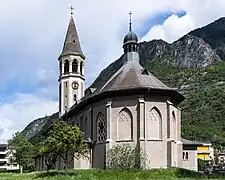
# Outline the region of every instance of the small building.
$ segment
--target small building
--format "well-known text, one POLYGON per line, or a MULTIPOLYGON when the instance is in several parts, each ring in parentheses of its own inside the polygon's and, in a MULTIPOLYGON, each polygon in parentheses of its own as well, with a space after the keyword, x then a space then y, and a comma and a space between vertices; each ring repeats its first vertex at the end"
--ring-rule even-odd
POLYGON ((8 148, 8 144, 6 143, 2 143, 4 144, 0 144, 0 171, 10 171, 19 170, 19 166, 15 161, 15 159, 12 154, 9 150, 8 148))
POLYGON ((198 142, 185 139, 182 139, 183 144, 182 161, 182 168, 191 170, 196 171, 198 171, 198 147, 202 145, 202 144, 198 142))

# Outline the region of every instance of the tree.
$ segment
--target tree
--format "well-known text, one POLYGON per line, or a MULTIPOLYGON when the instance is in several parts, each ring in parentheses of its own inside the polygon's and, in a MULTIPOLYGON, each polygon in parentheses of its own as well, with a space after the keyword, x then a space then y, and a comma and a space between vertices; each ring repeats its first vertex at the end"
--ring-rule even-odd
POLYGON ((21 134, 23 133, 18 132, 8 141, 9 147, 9 148, 12 154, 15 158, 15 160, 19 165, 20 169, 20 173, 22 173, 23 169, 23 167, 27 167, 32 160, 32 155, 33 145, 21 134))
POLYGON ((57 160, 58 156, 59 158, 60 151, 58 147, 57 142, 55 142, 55 139, 51 137, 49 137, 49 138, 42 142, 39 148, 38 153, 40 156, 44 157, 44 161, 47 167, 47 172, 49 172, 49 170, 53 169, 57 160))
POLYGON ((64 169, 67 169, 75 158, 77 159, 81 156, 87 157, 88 152, 88 148, 86 143, 84 142, 83 138, 83 134, 77 126, 70 125, 67 123, 63 121, 56 121, 53 126, 53 129, 51 135, 48 139, 44 141, 43 145, 40 149, 40 151, 45 158, 45 162, 47 166, 48 170, 53 167, 56 161, 59 156, 63 159, 64 163, 64 169))
POLYGON ((112 148, 107 151, 107 160, 106 164, 107 168, 112 169, 122 170, 137 169, 141 169, 146 168, 148 164, 146 163, 147 156, 146 152, 139 148, 138 145, 131 144, 125 143, 121 143, 123 144, 118 144, 113 146, 112 148))

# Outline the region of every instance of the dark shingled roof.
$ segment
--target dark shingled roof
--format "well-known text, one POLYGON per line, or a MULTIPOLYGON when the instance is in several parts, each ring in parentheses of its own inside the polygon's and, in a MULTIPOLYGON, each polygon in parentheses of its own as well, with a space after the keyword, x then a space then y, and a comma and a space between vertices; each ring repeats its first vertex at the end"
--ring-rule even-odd
POLYGON ((169 87, 155 77, 139 64, 139 58, 134 55, 132 60, 130 60, 126 61, 124 65, 107 81, 104 85, 96 90, 97 92, 101 92, 119 90, 138 88, 148 88, 152 89, 169 90, 173 90, 175 89, 169 87))
POLYGON ((182 141, 184 145, 202 145, 203 143, 195 141, 193 141, 185 139, 182 138, 181 141, 182 141))
POLYGON ((82 52, 79 40, 77 31, 75 25, 73 17, 71 15, 71 17, 68 28, 64 44, 62 52, 60 56, 61 58, 61 56, 70 55, 79 55, 84 58, 85 58, 85 57, 82 52))

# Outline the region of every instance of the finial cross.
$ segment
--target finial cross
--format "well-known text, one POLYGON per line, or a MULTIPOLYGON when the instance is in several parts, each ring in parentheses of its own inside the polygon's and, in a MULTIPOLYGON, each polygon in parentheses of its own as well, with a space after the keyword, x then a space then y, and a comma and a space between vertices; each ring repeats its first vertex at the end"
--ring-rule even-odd
POLYGON ((131 10, 128 14, 130 15, 130 24, 131 22, 132 14, 131 10))
POLYGON ((131 24, 132 26, 132 19, 131 21, 132 17, 132 13, 131 10, 128 14, 130 15, 130 19, 129 28, 130 32, 132 29, 131 24))
POLYGON ((72 4, 70 8, 71 11, 71 15, 73 15, 74 6, 73 8, 72 4))

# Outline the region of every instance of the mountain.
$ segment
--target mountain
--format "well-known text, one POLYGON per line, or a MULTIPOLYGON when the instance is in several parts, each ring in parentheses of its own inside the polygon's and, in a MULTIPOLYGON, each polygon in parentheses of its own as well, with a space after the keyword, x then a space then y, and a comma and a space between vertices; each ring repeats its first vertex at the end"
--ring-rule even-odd
POLYGON ((37 119, 33 121, 27 126, 25 128, 22 132, 25 137, 31 142, 34 144, 38 143, 44 139, 47 135, 53 123, 53 122, 57 120, 59 116, 58 112, 51 115, 52 116, 47 116, 40 118, 37 119))
POLYGON ((222 60, 225 60, 225 22, 225 17, 223 17, 213 22, 206 26, 195 30, 190 32, 189 34, 194 36, 202 38, 205 42, 209 44, 215 52, 219 55, 222 60))
MULTIPOLYGON (((139 47, 140 57, 140 63, 159 79, 171 87, 177 88, 187 99, 181 103, 182 113, 182 136, 191 140, 202 140, 211 141, 216 144, 225 144, 225 91, 225 60, 224 55, 225 49, 224 39, 225 33, 225 18, 220 18, 220 19, 202 28, 197 29, 191 32, 174 42, 170 44, 162 40, 155 40, 147 42, 141 42, 139 47)), ((36 143, 45 137, 51 124, 57 119, 57 114, 36 120, 26 127, 23 132, 32 142, 36 143)), ((122 56, 103 70, 90 87, 98 87, 104 83, 114 73, 122 66, 125 60, 123 54, 122 56)))

